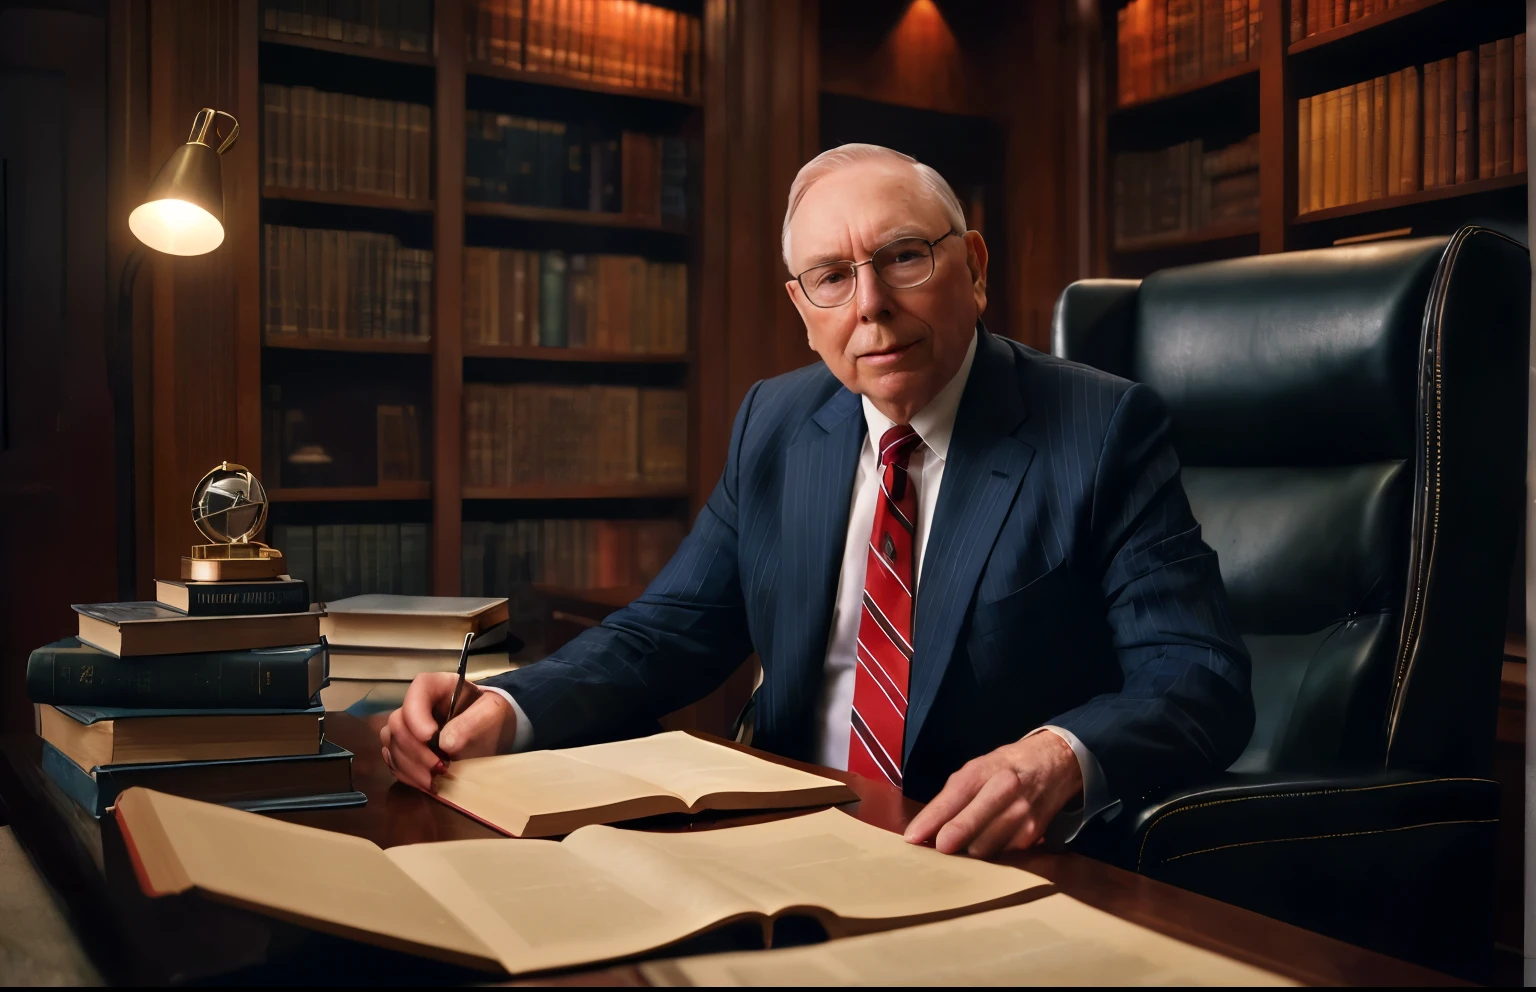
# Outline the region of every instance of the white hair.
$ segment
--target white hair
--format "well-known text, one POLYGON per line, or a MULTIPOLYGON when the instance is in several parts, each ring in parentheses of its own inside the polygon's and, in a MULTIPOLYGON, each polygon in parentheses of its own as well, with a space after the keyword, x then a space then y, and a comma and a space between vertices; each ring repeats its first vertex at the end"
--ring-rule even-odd
POLYGON ((883 146, 864 143, 849 143, 824 151, 808 162, 800 169, 790 188, 781 237, 781 249, 785 265, 789 266, 789 242, 791 221, 806 192, 814 183, 835 171, 849 165, 883 158, 911 164, 916 171, 922 184, 935 196, 954 230, 962 233, 967 230, 962 204, 949 183, 934 169, 905 154, 883 146))

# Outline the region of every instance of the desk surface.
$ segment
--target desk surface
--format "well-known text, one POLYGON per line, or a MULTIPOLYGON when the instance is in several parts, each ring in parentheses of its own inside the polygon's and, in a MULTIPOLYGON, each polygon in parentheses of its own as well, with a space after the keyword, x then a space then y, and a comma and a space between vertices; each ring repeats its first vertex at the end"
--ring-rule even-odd
MULTIPOLYGON (((66 903, 78 933, 105 976, 119 982, 162 983, 239 971, 239 978, 257 982, 315 982, 443 983, 484 980, 484 976, 323 936, 189 895, 151 901, 139 892, 115 825, 110 819, 98 823, 74 808, 40 773, 38 740, 29 735, 0 744, 0 793, 16 833, 66 903)), ((1035 851, 1001 858, 1043 876, 1074 898, 1144 926, 1310 984, 1448 984, 1446 976, 1310 932, 1074 854, 1035 851)), ((487 838, 499 835, 427 796, 394 784, 381 759, 374 725, 342 713, 327 716, 327 736, 355 752, 354 781, 370 801, 362 808, 282 814, 283 819, 365 837, 385 847, 426 841, 487 838)), ((788 761, 847 781, 861 799, 847 808, 861 819, 887 829, 901 830, 920 807, 886 784, 788 761)), ((564 984, 641 984, 637 968, 624 964, 544 978, 564 984)), ((640 824, 647 829, 706 829, 752 818, 723 816, 698 818, 664 817, 640 824)), ((719 938, 705 938, 682 951, 722 949, 719 938)))

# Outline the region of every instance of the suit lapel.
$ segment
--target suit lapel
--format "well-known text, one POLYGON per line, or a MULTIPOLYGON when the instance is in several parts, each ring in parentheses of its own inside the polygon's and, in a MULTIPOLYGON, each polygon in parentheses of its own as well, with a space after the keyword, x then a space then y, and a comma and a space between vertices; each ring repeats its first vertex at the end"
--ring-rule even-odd
POLYGON ((854 477, 866 430, 858 396, 840 388, 802 429, 788 450, 781 510, 781 574, 775 620, 775 663, 763 686, 770 692, 764 710, 772 731, 794 735, 799 728, 795 724, 812 714, 820 693, 827 640, 848 523, 854 477))
POLYGON ((1028 416, 1015 368, 1015 355, 1011 347, 983 330, 970 376, 957 413, 938 500, 924 553, 916 601, 914 625, 915 647, 904 741, 904 759, 908 756, 934 702, 984 566, 1033 457, 1035 449, 1012 435, 1028 416))

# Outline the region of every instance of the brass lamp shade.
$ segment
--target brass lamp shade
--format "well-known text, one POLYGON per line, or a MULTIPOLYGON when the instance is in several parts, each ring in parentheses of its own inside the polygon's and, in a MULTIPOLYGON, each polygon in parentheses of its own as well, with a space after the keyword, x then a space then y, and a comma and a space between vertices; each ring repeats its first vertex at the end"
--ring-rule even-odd
POLYGON ((239 131, 238 122, 216 151, 205 139, 216 115, 235 119, 227 114, 206 108, 198 112, 189 141, 174 152, 159 171, 150 185, 146 201, 131 212, 128 223, 132 233, 147 246, 163 253, 186 256, 204 254, 217 248, 224 240, 222 171, 219 155, 233 143, 239 131))

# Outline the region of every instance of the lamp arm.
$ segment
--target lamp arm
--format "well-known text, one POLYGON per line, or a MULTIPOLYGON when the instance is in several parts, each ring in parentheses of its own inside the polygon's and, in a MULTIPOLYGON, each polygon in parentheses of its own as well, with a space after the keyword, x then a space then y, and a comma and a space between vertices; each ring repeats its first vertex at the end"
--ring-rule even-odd
POLYGON ((120 601, 136 600, 136 519, 134 398, 133 382, 134 350, 133 332, 134 290, 139 271, 148 251, 144 245, 136 241, 126 259, 120 279, 115 321, 109 329, 106 351, 109 386, 113 404, 117 571, 118 597, 120 601))

